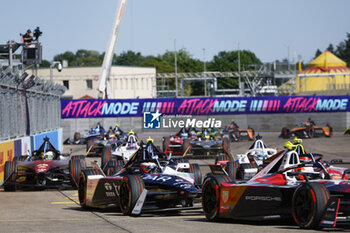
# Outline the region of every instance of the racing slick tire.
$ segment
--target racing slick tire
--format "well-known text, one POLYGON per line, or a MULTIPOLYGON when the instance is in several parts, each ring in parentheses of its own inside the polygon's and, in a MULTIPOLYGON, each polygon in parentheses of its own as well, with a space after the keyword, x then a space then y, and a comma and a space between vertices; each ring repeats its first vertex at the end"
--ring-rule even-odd
POLYGON ((230 177, 223 175, 215 175, 210 173, 206 175, 205 181, 202 190, 202 204, 203 210, 207 219, 210 221, 216 221, 219 219, 220 201, 220 184, 223 182, 227 182, 231 181, 230 177))
POLYGON ((310 229, 314 228, 318 228, 321 219, 325 211, 327 204, 328 200, 330 196, 328 191, 324 185, 320 183, 307 182, 300 185, 296 190, 293 195, 292 202, 292 214, 295 221, 301 228, 306 228, 310 229))
POLYGON ((120 195, 119 202, 120 208, 123 214, 126 215, 131 215, 133 209, 136 204, 136 203, 145 187, 144 182, 140 176, 136 175, 126 175, 128 176, 124 177, 121 183, 120 188, 120 195))
POLYGON ((170 143, 170 139, 169 136, 164 136, 162 139, 162 149, 164 153, 166 150, 167 150, 170 143))
POLYGON ((225 169, 230 178, 234 181, 237 179, 237 173, 239 166, 238 162, 231 161, 226 164, 226 168, 225 169))
POLYGON ((225 137, 224 139, 223 137, 223 147, 226 151, 228 154, 230 151, 230 142, 229 138, 225 137))
POLYGON ((85 168, 86 166, 85 156, 78 155, 80 156, 72 156, 69 162, 69 170, 72 182, 74 184, 78 187, 78 181, 81 170, 85 168))
POLYGON ((117 173, 121 170, 122 170, 123 166, 123 162, 122 160, 118 160, 112 159, 108 161, 108 163, 107 167, 106 167, 104 172, 107 176, 109 175, 113 175, 117 173))
POLYGON ((290 132, 288 128, 284 127, 285 128, 282 128, 280 136, 281 137, 284 139, 289 139, 290 137, 290 132))
POLYGON ((314 138, 315 134, 314 129, 311 127, 307 127, 306 130, 306 132, 309 138, 314 138))
POLYGON ((17 190, 17 186, 18 185, 14 184, 16 181, 17 163, 17 161, 7 161, 5 162, 4 171, 4 182, 7 178, 8 179, 7 181, 4 185, 4 191, 15 191, 17 190), (11 176, 9 179, 8 177, 11 175, 11 176))
POLYGON ((190 140, 188 139, 183 139, 183 143, 181 148, 181 152, 184 153, 185 153, 187 149, 189 146, 190 140))
POLYGON ((102 150, 101 161, 101 168, 104 172, 105 171, 108 165, 108 163, 112 158, 112 149, 111 145, 105 145, 102 150))
POLYGON ((192 163, 194 164, 190 164, 190 173, 193 173, 194 175, 194 184, 197 186, 201 186, 203 184, 202 181, 202 175, 199 165, 196 163, 192 163))
POLYGON ((81 171, 79 176, 78 183, 78 194, 79 202, 82 208, 87 208, 86 203, 87 182, 87 177, 90 175, 103 175, 99 169, 95 169, 89 168, 91 169, 85 169, 81 171))
POLYGON ((93 144, 94 140, 94 137, 89 137, 88 139, 87 137, 86 144, 86 152, 88 152, 90 148, 93 144))
POLYGON ((226 160, 231 161, 232 161, 232 158, 228 155, 219 155, 221 156, 217 156, 215 159, 215 165, 217 165, 219 161, 228 161, 226 160))

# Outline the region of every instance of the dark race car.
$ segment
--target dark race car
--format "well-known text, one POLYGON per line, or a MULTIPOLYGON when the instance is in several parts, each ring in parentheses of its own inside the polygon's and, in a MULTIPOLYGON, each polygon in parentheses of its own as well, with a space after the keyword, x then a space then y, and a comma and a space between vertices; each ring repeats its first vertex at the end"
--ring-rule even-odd
POLYGON ((180 129, 180 130, 177 134, 163 137, 162 140, 163 152, 167 154, 171 153, 174 154, 178 154, 182 155, 186 150, 189 144, 190 140, 191 140, 196 137, 196 131, 193 129, 188 129, 184 127, 180 129))
POLYGON ((224 137, 226 134, 229 138, 231 142, 237 142, 243 140, 254 140, 255 131, 251 127, 250 129, 249 125, 247 129, 242 129, 233 121, 232 120, 231 124, 225 126, 221 132, 221 133, 224 137))
POLYGON ((202 196, 202 206, 207 219, 213 221, 223 218, 228 218, 246 220, 267 220, 283 218, 293 218, 296 224, 303 228, 335 227, 338 223, 348 220, 350 215, 350 182, 348 179, 349 170, 345 170, 340 178, 334 172, 332 166, 326 168, 321 162, 314 160, 308 163, 301 163, 295 151, 288 151, 285 153, 281 152, 276 155, 273 161, 251 179, 247 181, 240 181, 234 180, 218 165, 211 165, 212 172, 207 175, 204 182, 202 196))
POLYGON ((100 173, 98 169, 91 169, 83 170, 79 178, 78 189, 79 199, 80 205, 84 208, 90 207, 103 208, 113 205, 119 206, 124 215, 138 215, 146 211, 174 208, 179 209, 193 208, 194 199, 200 196, 202 180, 198 164, 190 164, 179 161, 175 161, 170 158, 161 158, 150 152, 149 144, 142 144, 140 148, 120 171, 115 174, 110 176, 105 176, 100 173))
POLYGON ((346 135, 350 135, 350 127, 346 129, 343 134, 346 135))
POLYGON ((185 154, 184 152, 183 157, 188 156, 222 156, 222 155, 227 156, 231 156, 230 151, 230 143, 228 138, 226 137, 218 137, 213 134, 211 134, 211 130, 205 129, 200 133, 198 134, 196 138, 188 142, 188 146, 186 149, 185 154))
POLYGON ((302 138, 311 138, 324 136, 325 137, 332 137, 333 131, 332 127, 328 124, 324 126, 317 126, 314 122, 309 120, 308 122, 303 122, 305 123, 299 124, 301 125, 292 129, 285 128, 287 127, 282 128, 281 133, 279 137, 285 138, 286 139, 295 137, 302 138))
POLYGON ((80 132, 75 132, 73 138, 73 139, 68 138, 62 143, 65 144, 87 144, 87 148, 89 148, 93 142, 94 140, 103 139, 105 138, 107 131, 98 123, 96 127, 91 129, 85 133, 83 137, 82 138, 80 132))
POLYGON ((49 138, 45 137, 43 143, 38 150, 34 151, 31 156, 22 156, 14 157, 14 160, 5 162, 4 179, 3 185, 5 191, 15 191, 21 188, 75 188, 80 172, 80 170, 86 167, 85 156, 81 155, 75 156, 67 156, 62 154, 49 142, 49 138))

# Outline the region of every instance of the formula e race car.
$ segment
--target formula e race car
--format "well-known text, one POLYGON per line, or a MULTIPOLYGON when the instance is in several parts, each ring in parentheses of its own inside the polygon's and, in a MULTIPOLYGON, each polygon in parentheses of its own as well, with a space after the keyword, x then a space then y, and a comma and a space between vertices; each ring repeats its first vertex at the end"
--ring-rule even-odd
POLYGON ((346 135, 350 135, 350 127, 346 129, 343 134, 346 135))
POLYGON ((100 139, 104 139, 106 132, 104 128, 98 123, 96 127, 86 132, 82 138, 80 132, 75 132, 73 138, 73 140, 69 138, 68 138, 62 143, 65 144, 87 144, 87 148, 89 148, 93 142, 95 140, 100 139))
POLYGON ((43 143, 38 150, 34 151, 31 156, 22 156, 14 157, 12 161, 8 161, 5 163, 4 174, 4 180, 3 185, 5 191, 15 191, 20 188, 75 188, 80 172, 80 170, 86 168, 85 156, 81 155, 74 156, 64 155, 54 148, 54 147, 50 142, 48 137, 45 137, 43 143))
POLYGON ((120 165, 121 166, 127 163, 130 159, 138 150, 140 148, 138 138, 134 135, 133 131, 130 131, 127 139, 126 142, 116 142, 107 144, 103 146, 101 158, 101 167, 105 174, 109 175, 110 174, 114 174, 121 169, 120 165))
POLYGON ((184 127, 180 129, 180 130, 176 135, 172 135, 163 137, 162 140, 163 152, 166 154, 172 153, 173 154, 180 154, 182 155, 186 150, 189 144, 189 141, 196 137, 196 130, 192 128, 193 129, 188 129, 184 127))
POLYGON ((205 178, 202 193, 202 206, 207 219, 211 221, 214 221, 220 218, 227 218, 249 220, 263 220, 283 218, 293 218, 296 224, 303 228, 335 227, 340 222, 349 220, 350 212, 350 182, 348 179, 349 170, 345 170, 340 178, 334 176, 332 165, 327 168, 319 161, 313 160, 307 163, 301 163, 295 151, 283 151, 273 156, 275 158, 262 170, 251 179, 247 181, 234 181, 220 165, 211 165, 211 172, 205 178))
POLYGON ((110 176, 105 176, 100 173, 98 169, 91 169, 83 170, 80 175, 78 185, 78 193, 80 205, 84 208, 89 207, 104 208, 111 205, 119 206, 124 215, 138 215, 146 211, 165 209, 169 209, 194 208, 194 199, 200 196, 200 190, 202 183, 202 178, 198 164, 181 163, 176 163, 170 158, 160 158, 148 153, 147 145, 143 143, 140 148, 127 163, 122 170, 115 174, 110 176))
POLYGON ((310 120, 307 122, 305 122, 301 124, 297 127, 292 129, 285 128, 287 127, 282 128, 281 133, 279 137, 285 138, 286 139, 295 137, 302 138, 311 138, 324 136, 327 137, 332 137, 333 131, 332 127, 328 124, 325 125, 327 126, 316 126, 314 122, 315 121, 310 120))
POLYGON ((208 156, 212 155, 216 156, 225 155, 230 156, 230 143, 228 138, 227 137, 221 138, 223 137, 218 137, 211 135, 209 131, 205 128, 200 135, 197 135, 197 137, 188 142, 188 148, 187 146, 185 153, 184 151, 183 157, 188 156, 208 156))
POLYGON ((232 120, 231 124, 225 126, 221 132, 222 136, 223 136, 227 135, 229 138, 231 142, 237 142, 243 140, 254 140, 254 136, 255 132, 254 129, 253 129, 248 126, 248 129, 242 129, 233 121, 232 120))
POLYGON ((253 177, 258 171, 260 165, 262 165, 265 159, 269 158, 277 153, 277 149, 269 148, 266 145, 262 140, 262 137, 258 134, 254 142, 247 151, 243 154, 236 154, 236 160, 232 161, 232 157, 222 156, 218 156, 215 161, 215 165, 220 165, 225 168, 227 172, 231 174, 233 169, 236 171, 232 176, 233 179, 249 179, 253 177))

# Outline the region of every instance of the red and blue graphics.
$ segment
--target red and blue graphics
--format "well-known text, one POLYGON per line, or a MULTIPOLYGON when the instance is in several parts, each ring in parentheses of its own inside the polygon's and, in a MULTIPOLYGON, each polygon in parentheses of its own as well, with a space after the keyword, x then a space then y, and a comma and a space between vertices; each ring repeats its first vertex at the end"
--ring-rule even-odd
POLYGON ((350 112, 350 96, 284 96, 280 97, 223 97, 189 98, 166 98, 144 99, 87 99, 71 100, 61 99, 61 118, 90 118, 113 117, 142 117, 144 112, 156 112, 157 110, 164 115, 214 115, 237 114, 299 113, 336 112, 350 112))

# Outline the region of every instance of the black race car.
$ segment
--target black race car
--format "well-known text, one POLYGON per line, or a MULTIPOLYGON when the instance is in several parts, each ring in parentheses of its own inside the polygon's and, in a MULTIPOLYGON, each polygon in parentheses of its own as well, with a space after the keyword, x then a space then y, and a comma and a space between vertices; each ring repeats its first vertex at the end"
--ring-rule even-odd
POLYGON ((30 156, 20 156, 14 157, 12 161, 8 161, 5 163, 4 178, 3 186, 5 191, 15 191, 20 188, 75 188, 76 186, 77 180, 81 170, 86 167, 85 157, 84 155, 70 156, 61 154, 50 142, 48 137, 45 137, 43 143, 38 150, 34 151, 30 156))
POLYGON ((187 208, 193 208, 194 200, 200 196, 200 189, 202 182, 202 178, 198 164, 191 164, 181 161, 175 161, 170 158, 161 158, 156 155, 149 153, 150 151, 146 144, 142 144, 140 148, 132 157, 124 167, 120 168, 113 168, 120 171, 113 175, 109 176, 104 176, 99 169, 87 169, 82 171, 79 178, 78 187, 79 200, 80 204, 83 208, 89 207, 102 208, 112 205, 117 205, 125 215, 138 215, 142 212, 157 209, 163 209, 174 208, 178 209, 187 208))

